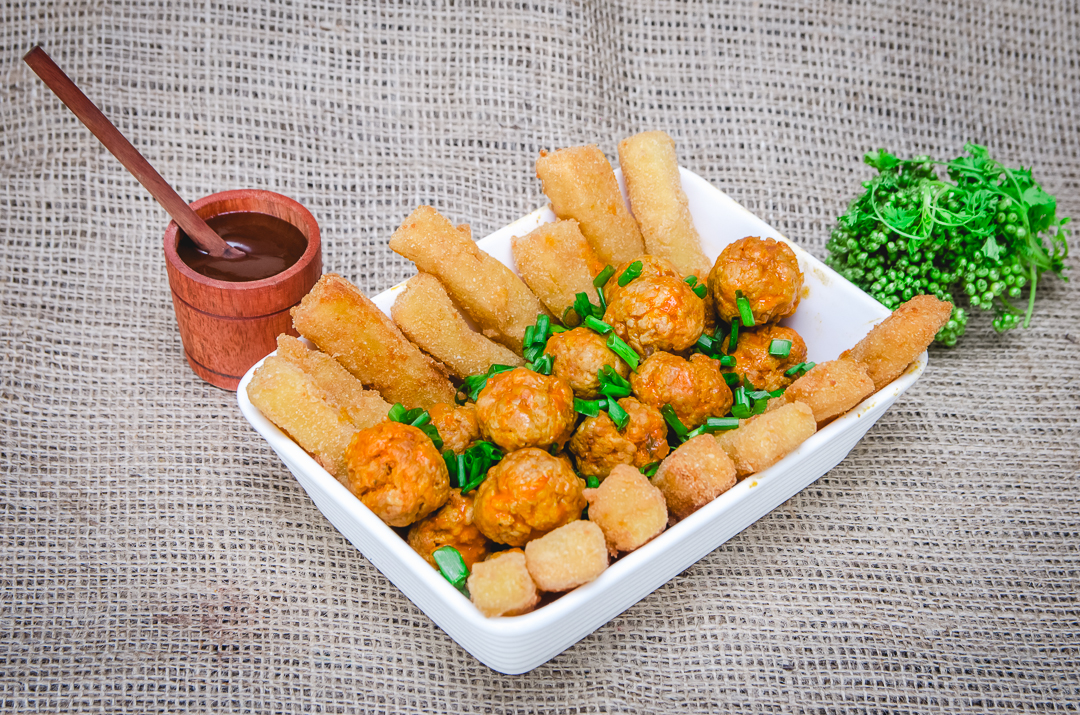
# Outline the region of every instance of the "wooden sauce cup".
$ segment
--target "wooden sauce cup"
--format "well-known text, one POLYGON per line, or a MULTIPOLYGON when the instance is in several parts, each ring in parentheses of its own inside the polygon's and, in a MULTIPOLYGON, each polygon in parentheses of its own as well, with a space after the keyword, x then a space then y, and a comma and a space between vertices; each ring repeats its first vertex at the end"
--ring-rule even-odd
POLYGON ((322 273, 320 230, 316 220, 303 206, 288 197, 264 190, 242 189, 213 194, 193 202, 190 207, 203 219, 238 211, 263 213, 278 217, 299 229, 307 240, 307 248, 296 263, 276 275, 256 281, 232 282, 213 279, 196 272, 180 259, 177 248, 181 232, 175 221, 170 223, 164 235, 164 250, 175 313, 186 357, 193 371, 204 380, 215 386, 235 391, 240 380, 250 367, 275 349, 277 336, 283 332, 296 336, 289 311, 310 291, 322 273))

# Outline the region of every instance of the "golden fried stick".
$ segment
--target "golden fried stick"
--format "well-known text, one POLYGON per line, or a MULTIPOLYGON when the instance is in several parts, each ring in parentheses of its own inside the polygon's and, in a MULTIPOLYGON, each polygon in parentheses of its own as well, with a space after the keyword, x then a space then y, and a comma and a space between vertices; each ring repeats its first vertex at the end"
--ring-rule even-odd
POLYGON ((390 403, 400 402, 408 408, 426 407, 439 402, 452 402, 456 392, 444 370, 404 337, 391 320, 353 285, 338 275, 330 273, 322 276, 316 285, 291 312, 297 331, 339 362, 365 385, 373 387, 390 403))
POLYGON ((783 458, 816 432, 816 422, 812 409, 801 402, 794 402, 740 422, 738 429, 718 434, 716 440, 722 449, 727 453, 734 465, 739 478, 763 471, 783 458))
POLYGON ((365 429, 384 420, 391 407, 377 391, 364 389, 360 381, 335 360, 321 351, 308 349, 301 341, 286 334, 278 336, 277 356, 289 361, 307 373, 324 392, 332 404, 345 410, 350 419, 357 429, 365 429))
POLYGON ((953 305, 930 295, 917 295, 901 305, 888 317, 875 327, 856 346, 841 354, 841 359, 850 358, 866 365, 876 391, 895 380, 931 343, 940 329, 948 322, 953 305))
POLYGON ((573 305, 577 293, 586 292, 593 303, 600 302, 592 279, 603 270, 604 266, 586 241, 574 220, 561 220, 542 225, 525 236, 512 238, 512 250, 517 269, 526 283, 554 315, 561 319, 567 308, 573 305))
POLYGON ((874 392, 874 384, 864 364, 853 360, 841 359, 818 364, 811 370, 788 386, 783 395, 784 399, 789 402, 800 402, 810 407, 813 413, 819 429, 834 418, 848 411, 874 392))
POLYGON ((348 481, 345 453, 353 434, 358 431, 345 410, 332 404, 326 392, 316 384, 315 379, 285 357, 270 356, 255 372, 247 387, 248 397, 254 406, 312 456, 324 468, 347 487, 348 481))
POLYGON ((467 226, 455 227, 432 207, 420 206, 408 217, 391 237, 389 245, 392 250, 415 263, 421 271, 434 275, 446 288, 448 293, 483 330, 485 335, 504 344, 520 355, 526 327, 535 323, 537 315, 546 311, 531 290, 508 268, 477 247, 471 239, 471 233, 467 226))
POLYGON ((683 191, 673 139, 663 131, 651 131, 637 134, 622 140, 618 147, 619 160, 625 179, 633 215, 639 225, 647 253, 665 258, 673 263, 684 276, 694 275, 703 280, 707 277, 712 265, 701 249, 700 237, 694 226, 686 195, 683 191))
POLYGON ((421 273, 409 280, 405 289, 397 298, 391 310, 393 320, 406 336, 434 358, 444 363, 455 376, 462 378, 487 371, 492 364, 519 366, 524 364, 523 359, 513 352, 471 329, 454 305, 437 278, 427 273, 421 273))
POLYGON ((643 239, 636 223, 628 210, 609 162, 595 144, 561 149, 551 153, 542 150, 536 164, 536 172, 551 203, 554 212, 560 219, 576 219, 585 238, 605 264, 617 265, 633 260, 645 252, 643 239))

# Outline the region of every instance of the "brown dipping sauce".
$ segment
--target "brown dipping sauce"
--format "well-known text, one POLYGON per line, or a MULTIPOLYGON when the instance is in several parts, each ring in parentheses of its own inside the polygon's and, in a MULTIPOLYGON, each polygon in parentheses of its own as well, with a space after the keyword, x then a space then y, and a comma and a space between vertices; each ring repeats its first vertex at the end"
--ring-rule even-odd
POLYGON ((213 257, 201 250, 183 231, 179 232, 177 251, 180 259, 197 273, 212 279, 231 282, 244 282, 260 280, 279 274, 297 262, 307 249, 307 239, 298 228, 284 220, 267 214, 241 211, 221 214, 207 219, 206 223, 231 246, 243 252, 243 257, 232 259, 213 257))

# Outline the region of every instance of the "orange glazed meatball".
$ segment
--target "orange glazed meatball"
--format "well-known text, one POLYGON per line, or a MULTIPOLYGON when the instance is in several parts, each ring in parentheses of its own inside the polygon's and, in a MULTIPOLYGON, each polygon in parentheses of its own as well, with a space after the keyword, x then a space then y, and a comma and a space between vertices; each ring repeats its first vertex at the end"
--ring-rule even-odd
POLYGON ((689 361, 669 353, 657 352, 644 361, 637 372, 630 376, 631 386, 635 396, 642 402, 659 410, 666 404, 670 404, 681 421, 690 430, 702 425, 709 416, 721 417, 725 415, 732 405, 732 393, 720 373, 718 361, 699 353, 692 355, 689 361))
POLYGON ((613 352, 606 347, 606 338, 587 328, 577 328, 565 332, 553 334, 548 340, 545 352, 553 357, 553 375, 567 382, 577 397, 594 398, 599 395, 599 384, 598 371, 606 365, 611 366, 621 377, 627 377, 630 368, 613 352))
POLYGON ((618 279, 631 264, 637 261, 642 262, 642 270, 638 278, 658 276, 666 276, 681 280, 682 276, 674 265, 664 258, 647 254, 643 254, 633 261, 628 261, 619 266, 604 287, 605 298, 609 304, 623 288, 618 285, 618 279))
POLYGON ((584 475, 606 478, 617 465, 624 464, 640 468, 663 459, 669 452, 666 423, 658 410, 631 397, 618 400, 618 404, 629 414, 629 421, 624 431, 620 432, 606 412, 602 411, 597 416, 586 418, 570 440, 569 449, 575 456, 579 472, 584 475))
POLYGON ((433 567, 438 568, 432 556, 433 551, 444 546, 452 546, 460 553, 467 567, 471 569, 474 564, 485 559, 488 554, 488 540, 473 523, 474 503, 473 495, 463 495, 456 489, 450 492, 449 501, 437 512, 413 525, 408 534, 408 544, 433 567))
POLYGON ((511 453, 489 471, 488 476, 478 489, 474 507, 474 524, 489 538, 497 542, 514 546, 522 546, 531 540, 579 518, 586 503, 582 493, 586 483, 574 473, 567 460, 552 456, 542 449, 528 448, 511 453))
POLYGON ((346 452, 346 459, 350 491, 387 524, 396 527, 408 526, 445 504, 449 495, 449 480, 447 467, 441 455, 432 442, 419 428, 390 421, 356 432, 346 452))
POLYGON ((795 330, 777 325, 767 325, 762 327, 740 331, 736 348, 732 355, 736 360, 734 371, 754 388, 769 391, 785 388, 793 382, 795 378, 784 375, 787 369, 806 361, 807 349, 804 341, 795 330), (791 340, 791 345, 788 357, 782 358, 770 355, 769 348, 773 340, 791 340))
POLYGON ((794 253, 787 245, 770 238, 746 237, 727 246, 717 259, 708 277, 708 291, 713 297, 720 318, 729 323, 739 315, 736 292, 740 291, 749 303, 756 325, 776 321, 795 312, 803 285, 803 276, 794 253))
POLYGON ((683 350, 693 345, 701 334, 704 326, 704 303, 681 279, 667 276, 651 276, 636 279, 620 290, 615 298, 609 301, 603 320, 614 327, 614 332, 640 354, 648 355, 657 350, 674 351, 683 350))
POLYGON ((508 451, 531 447, 547 447, 554 444, 561 448, 572 434, 576 419, 572 391, 565 381, 553 376, 545 376, 524 367, 492 375, 479 395, 476 404, 477 416, 483 436, 508 451))
POLYGON ((470 444, 479 439, 480 435, 479 426, 474 405, 470 403, 459 407, 439 402, 428 409, 432 424, 436 427, 444 443, 443 450, 451 450, 457 454, 462 453, 470 444))

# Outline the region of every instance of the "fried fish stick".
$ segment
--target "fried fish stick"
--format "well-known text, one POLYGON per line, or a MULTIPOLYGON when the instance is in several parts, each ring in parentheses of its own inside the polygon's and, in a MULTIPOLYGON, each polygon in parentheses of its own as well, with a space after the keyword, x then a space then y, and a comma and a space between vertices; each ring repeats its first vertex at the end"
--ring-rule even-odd
POLYGON ((546 312, 541 303, 528 287, 511 270, 476 246, 467 226, 455 227, 432 207, 420 206, 408 217, 391 237, 389 244, 391 250, 416 263, 420 271, 432 274, 445 286, 449 294, 482 329, 486 336, 502 343, 516 352, 521 354, 525 328, 535 323, 538 314, 546 312))
POLYGON ((452 373, 460 378, 486 371, 493 364, 519 366, 524 364, 523 359, 511 351, 471 329, 454 305, 437 278, 427 273, 421 273, 409 280, 405 289, 398 297, 391 310, 393 320, 406 336, 431 356, 445 364, 452 373))
POLYGON ((800 402, 810 407, 813 412, 819 429, 834 418, 848 411, 874 392, 874 384, 864 364, 851 360, 835 360, 819 364, 787 387, 783 395, 788 402, 800 402))
POLYGON ((647 253, 665 258, 673 263, 684 276, 694 275, 701 279, 707 278, 712 265, 702 250, 699 234, 694 226, 686 195, 682 188, 674 140, 663 131, 642 132, 622 140, 618 147, 619 160, 626 183, 632 211, 641 231, 647 253))
POLYGON ((390 403, 403 403, 407 408, 428 407, 438 402, 453 402, 455 390, 444 370, 404 337, 388 316, 376 307, 360 290, 337 274, 328 273, 322 276, 316 285, 291 312, 296 330, 337 361, 364 384, 373 387, 390 403))
POLYGON ((512 250, 517 269, 527 284, 553 314, 560 318, 568 307, 572 306, 577 293, 586 292, 593 303, 600 302, 592 279, 603 270, 604 266, 586 241, 574 220, 561 220, 542 225, 525 236, 512 238, 512 250))
POLYGON ((283 357, 271 356, 256 370, 247 388, 248 397, 264 416, 285 432, 323 467, 343 484, 348 486, 348 481, 345 454, 352 436, 358 431, 345 410, 331 404, 325 391, 300 367, 283 357))
POLYGON ((930 295, 917 295, 901 305, 888 317, 873 328, 856 346, 840 355, 841 359, 850 358, 866 365, 876 391, 895 380, 929 346, 942 326, 948 322, 953 305, 930 295))
POLYGON ((551 153, 542 150, 536 164, 536 172, 551 203, 554 213, 561 219, 574 219, 578 221, 581 232, 604 264, 618 265, 633 260, 645 252, 643 239, 636 223, 628 210, 609 162, 595 144, 561 149, 551 153))
POLYGON ((816 432, 816 422, 812 409, 801 402, 794 402, 743 421, 737 429, 716 435, 716 440, 735 465, 736 475, 740 478, 763 471, 783 458, 816 432))
POLYGON ((313 379, 317 386, 324 390, 328 399, 332 404, 345 410, 350 419, 357 429, 365 429, 384 420, 391 407, 377 391, 364 389, 362 383, 335 360, 321 351, 308 349, 301 341, 286 334, 278 336, 277 355, 299 367, 313 379))

